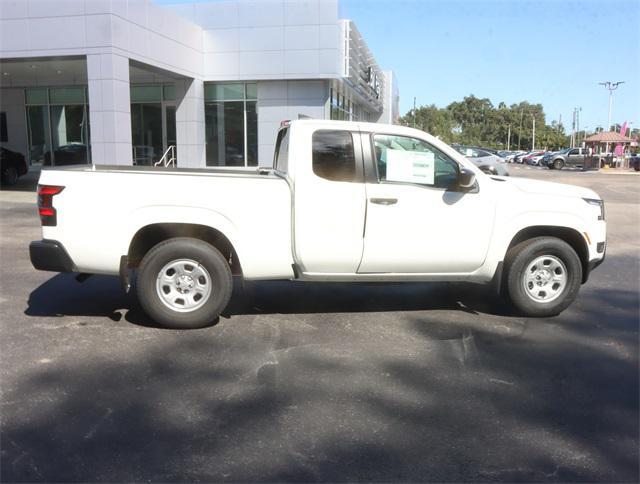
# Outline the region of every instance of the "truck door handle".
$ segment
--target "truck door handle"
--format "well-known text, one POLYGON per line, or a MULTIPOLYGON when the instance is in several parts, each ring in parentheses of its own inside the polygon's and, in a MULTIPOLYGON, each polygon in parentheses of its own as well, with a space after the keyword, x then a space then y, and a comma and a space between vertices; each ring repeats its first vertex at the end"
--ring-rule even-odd
POLYGON ((374 204, 387 205, 392 205, 397 203, 399 199, 393 198, 372 198, 371 197, 370 202, 374 204))

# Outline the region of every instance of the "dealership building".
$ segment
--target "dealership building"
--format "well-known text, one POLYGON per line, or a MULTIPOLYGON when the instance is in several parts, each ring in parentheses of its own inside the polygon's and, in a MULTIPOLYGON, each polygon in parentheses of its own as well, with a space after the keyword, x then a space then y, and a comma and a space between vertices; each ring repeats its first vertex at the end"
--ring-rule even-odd
POLYGON ((166 5, 143 0, 0 0, 0 146, 23 153, 31 164, 59 165, 84 162, 97 164, 148 165, 175 158, 179 167, 236 166, 271 165, 276 134, 282 120, 312 118, 394 123, 398 117, 398 87, 393 72, 382 70, 353 22, 339 17, 337 0, 218 0, 166 5))

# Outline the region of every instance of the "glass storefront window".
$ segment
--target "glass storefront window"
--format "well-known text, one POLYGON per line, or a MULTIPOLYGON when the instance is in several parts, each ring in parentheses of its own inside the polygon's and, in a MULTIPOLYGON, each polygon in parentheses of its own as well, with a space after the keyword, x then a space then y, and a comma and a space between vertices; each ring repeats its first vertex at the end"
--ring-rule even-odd
POLYGON ((31 88, 26 90, 26 104, 48 104, 48 90, 45 88, 31 88))
POLYGON ((50 104, 82 104, 85 102, 84 95, 86 90, 82 87, 65 87, 61 88, 50 88, 50 104))
POLYGON ((162 99, 162 85, 131 85, 130 90, 130 97, 131 102, 160 102, 162 99))
POLYGON ((176 97, 175 85, 164 85, 163 88, 163 99, 166 101, 175 101, 176 97))
POLYGON ((257 84, 255 83, 248 83, 244 86, 246 86, 246 98, 249 100, 257 100, 257 84))
MULTIPOLYGON (((175 84, 137 84, 130 86, 132 139, 133 153, 133 161, 135 165, 151 165, 159 161, 170 146, 176 146, 176 109, 175 105, 176 91, 175 84)), ((177 158, 177 149, 175 153, 177 158)))
POLYGON ((207 166, 257 166, 257 155, 258 142, 257 128, 257 83, 222 83, 220 84, 205 84, 205 118, 206 160, 207 166))
POLYGON ((205 101, 220 101, 243 100, 245 99, 245 88, 243 83, 224 83, 220 84, 205 84, 205 101))
POLYGON ((27 106, 27 122, 29 149, 29 159, 31 163, 43 163, 45 153, 50 151, 51 147, 51 141, 50 136, 51 134, 49 122, 48 106, 43 105, 37 106, 27 106))
POLYGON ((40 163, 51 166, 82 164, 90 161, 90 140, 89 107, 86 103, 86 86, 69 86, 50 88, 30 88, 25 90, 26 108, 30 163, 40 163))

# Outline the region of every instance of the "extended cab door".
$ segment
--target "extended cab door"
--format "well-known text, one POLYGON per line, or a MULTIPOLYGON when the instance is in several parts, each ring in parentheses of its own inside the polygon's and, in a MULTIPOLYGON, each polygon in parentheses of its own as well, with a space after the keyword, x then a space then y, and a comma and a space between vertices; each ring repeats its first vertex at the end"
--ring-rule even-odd
POLYGON ((309 123, 300 122, 292 124, 291 143, 289 149, 289 171, 294 173, 294 244, 295 258, 302 271, 308 273, 355 273, 362 257, 366 194, 364 185, 362 152, 358 132, 337 128, 338 124, 317 122, 309 123))
POLYGON ((567 155, 567 166, 583 165, 584 157, 579 148, 574 148, 569 151, 567 155))
POLYGON ((465 191, 456 187, 459 166, 456 161, 424 140, 405 136, 378 134, 372 134, 365 156, 367 171, 367 211, 364 250, 358 273, 469 273, 479 268, 485 260, 493 228, 495 212, 494 195, 478 181, 475 189, 465 191), (370 167, 374 177, 368 176, 370 167))

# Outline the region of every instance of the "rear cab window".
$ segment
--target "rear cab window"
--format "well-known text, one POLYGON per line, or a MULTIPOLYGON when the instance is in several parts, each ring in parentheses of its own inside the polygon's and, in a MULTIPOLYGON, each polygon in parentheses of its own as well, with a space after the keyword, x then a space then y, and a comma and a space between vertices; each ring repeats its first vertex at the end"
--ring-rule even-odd
POLYGON ((353 134, 349 131, 335 130, 318 130, 313 133, 312 138, 312 163, 313 173, 317 176, 330 181, 353 182, 358 180, 353 134))

